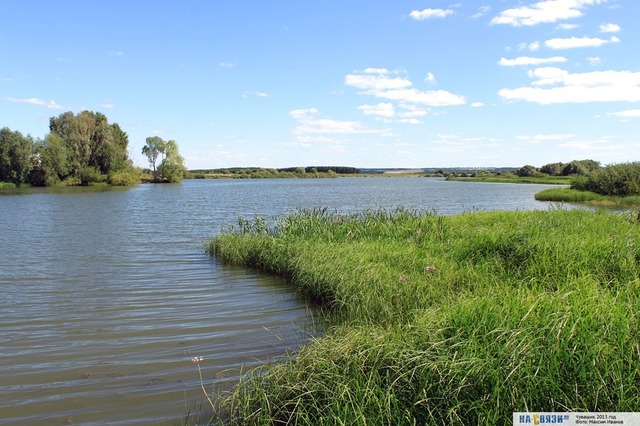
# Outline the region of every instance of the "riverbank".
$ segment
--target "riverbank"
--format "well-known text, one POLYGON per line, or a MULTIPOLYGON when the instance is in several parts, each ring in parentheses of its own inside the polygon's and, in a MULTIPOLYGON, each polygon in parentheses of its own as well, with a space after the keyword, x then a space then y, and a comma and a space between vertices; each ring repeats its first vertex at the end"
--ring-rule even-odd
POLYGON ((510 174, 508 175, 504 175, 498 176, 494 175, 470 177, 448 176, 446 180, 453 181, 476 182, 507 183, 536 184, 570 185, 571 181, 571 176, 551 176, 547 175, 524 177, 518 176, 514 174, 510 174))
POLYGON ((225 403, 228 411, 242 424, 296 423, 301 424, 510 424, 512 411, 635 411, 640 404, 640 357, 636 335, 640 325, 636 308, 640 300, 640 225, 634 217, 582 211, 488 212, 446 216, 400 211, 392 213, 380 211, 354 215, 330 215, 320 210, 289 215, 270 229, 263 221, 244 222, 233 232, 224 233, 211 240, 207 251, 228 263, 246 265, 287 277, 303 294, 327 307, 335 323, 323 335, 301 349, 288 363, 266 366, 262 372, 245 377, 225 403))
POLYGON ((635 195, 625 196, 606 196, 587 191, 580 190, 569 188, 549 188, 540 192, 535 195, 535 200, 542 201, 561 202, 587 204, 588 205, 615 208, 636 208, 640 207, 640 196, 635 195))

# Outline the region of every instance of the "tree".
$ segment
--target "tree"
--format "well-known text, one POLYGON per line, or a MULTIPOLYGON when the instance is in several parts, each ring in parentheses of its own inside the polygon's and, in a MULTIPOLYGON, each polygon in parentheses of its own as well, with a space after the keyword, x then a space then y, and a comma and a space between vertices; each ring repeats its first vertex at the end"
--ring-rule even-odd
POLYGON ((157 136, 146 138, 146 144, 142 147, 142 152, 148 159, 149 163, 153 170, 154 182, 158 180, 157 168, 156 165, 158 158, 160 154, 165 152, 166 142, 161 138, 157 136))
POLYGON ((79 177, 81 172, 86 175, 88 166, 102 174, 107 174, 130 167, 130 161, 128 157, 128 135, 116 124, 109 124, 107 117, 100 112, 83 111, 75 115, 71 112, 67 112, 55 117, 50 118, 50 132, 63 139, 67 154, 67 164, 70 176, 79 177))
POLYGON ((552 176, 557 176, 562 175, 563 167, 564 167, 563 163, 559 162, 555 163, 551 163, 544 165, 540 168, 540 172, 552 176))
POLYGON ((520 177, 531 177, 536 175, 537 174, 537 170, 534 166, 530 165, 526 165, 521 168, 517 170, 516 174, 520 177))
POLYGON ((11 131, 8 127, 0 129, 0 181, 11 182, 19 186, 20 185, 28 182, 29 173, 32 168, 35 159, 33 154, 34 142, 30 136, 25 137, 19 131, 11 131))
POLYGON ((160 166, 159 170, 163 180, 174 183, 180 182, 184 176, 185 173, 184 158, 180 155, 177 143, 173 140, 170 140, 164 144, 164 157, 160 166))
POLYGON ((54 133, 49 133, 37 148, 38 153, 40 157, 40 166, 44 175, 43 180, 43 185, 53 185, 65 179, 70 174, 70 168, 68 164, 68 152, 64 140, 58 135, 54 133))

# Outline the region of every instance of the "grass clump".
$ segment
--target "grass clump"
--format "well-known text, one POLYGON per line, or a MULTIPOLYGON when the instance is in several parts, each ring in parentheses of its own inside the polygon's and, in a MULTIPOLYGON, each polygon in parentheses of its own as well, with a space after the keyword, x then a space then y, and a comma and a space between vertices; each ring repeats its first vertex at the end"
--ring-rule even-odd
POLYGON ((270 227, 261 219, 240 222, 240 226, 211 240, 208 252, 228 262, 256 267, 286 276, 300 291, 330 307, 333 322, 325 334, 306 345, 289 362, 267 366, 245 377, 225 403, 233 424, 510 424, 512 411, 635 411, 640 404, 640 359, 638 306, 640 299, 640 224, 631 216, 575 211, 469 213, 451 217, 412 211, 372 211, 356 214, 329 214, 324 209, 291 214, 270 227))

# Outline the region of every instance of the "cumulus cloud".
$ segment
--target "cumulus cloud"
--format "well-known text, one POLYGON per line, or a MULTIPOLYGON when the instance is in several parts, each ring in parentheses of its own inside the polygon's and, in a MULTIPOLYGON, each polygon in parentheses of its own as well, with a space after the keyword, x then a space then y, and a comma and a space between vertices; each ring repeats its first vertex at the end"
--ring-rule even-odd
POLYGON ((314 134, 380 134, 387 131, 372 129, 357 121, 344 121, 322 118, 319 117, 319 111, 315 108, 308 109, 299 109, 290 111, 289 115, 295 119, 298 123, 292 132, 297 135, 314 134))
POLYGON ((621 31, 621 27, 619 25, 611 23, 604 23, 606 24, 602 24, 599 26, 600 32, 605 33, 615 33, 621 31))
POLYGON ((17 103, 23 103, 35 105, 39 106, 43 106, 50 109, 61 109, 64 107, 53 100, 47 101, 37 98, 22 98, 4 97, 3 100, 8 102, 17 103))
POLYGON ((412 118, 426 116, 429 112, 423 108, 417 105, 405 104, 400 104, 399 106, 401 110, 398 114, 399 117, 408 118, 412 118))
POLYGON ((546 58, 542 58, 528 57, 525 56, 512 59, 501 58, 498 63, 501 66, 523 66, 540 65, 552 63, 565 62, 568 60, 564 57, 558 56, 546 58))
POLYGON ((444 18, 450 15, 456 13, 451 9, 434 9, 428 8, 420 11, 418 10, 414 10, 408 15, 413 19, 422 21, 423 20, 431 19, 436 18, 444 18))
POLYGON ((586 47, 600 47, 606 44, 620 42, 620 39, 616 37, 612 37, 608 40, 599 38, 581 37, 572 37, 568 38, 555 38, 545 41, 545 46, 552 49, 557 50, 586 47))
POLYGON ((387 118, 391 118, 395 116, 395 110, 393 104, 389 103, 379 103, 376 105, 362 105, 357 108, 362 111, 365 115, 369 115, 387 118))
POLYGON ((504 100, 511 101, 519 100, 544 104, 603 102, 640 102, 640 72, 622 71, 601 71, 581 73, 571 73, 562 69, 550 67, 544 67, 528 71, 529 77, 533 79, 531 86, 512 89, 502 89, 498 93, 504 100))
POLYGON ((501 12, 491 20, 491 24, 496 25, 500 24, 509 25, 516 27, 527 26, 532 26, 547 23, 553 23, 564 20, 571 19, 575 19, 583 16, 583 10, 588 6, 602 4, 607 0, 544 0, 529 5, 507 9, 501 12))
POLYGON ((444 90, 432 90, 424 91, 414 88, 412 82, 407 78, 391 73, 385 69, 365 69, 364 71, 348 74, 345 78, 345 84, 362 90, 360 93, 373 96, 380 98, 411 104, 419 104, 431 106, 438 106, 461 105, 466 102, 463 96, 456 95, 444 90))

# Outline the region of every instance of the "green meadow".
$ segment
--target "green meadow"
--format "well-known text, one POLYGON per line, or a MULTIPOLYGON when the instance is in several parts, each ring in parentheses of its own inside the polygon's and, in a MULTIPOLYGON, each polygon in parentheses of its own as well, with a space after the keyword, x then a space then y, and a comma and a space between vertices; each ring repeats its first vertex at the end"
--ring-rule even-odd
POLYGON ((243 425, 284 424, 311 425, 509 425, 513 411, 637 411, 640 406, 640 277, 640 224, 635 216, 573 210, 510 212, 478 212, 448 216, 405 210, 339 214, 319 209, 294 213, 269 226, 264 219, 243 220, 211 240, 206 251, 227 263, 248 266, 286 277, 300 293, 327 310, 328 324, 321 334, 293 354, 287 362, 266 365, 247 374, 222 403, 226 423, 243 425))

